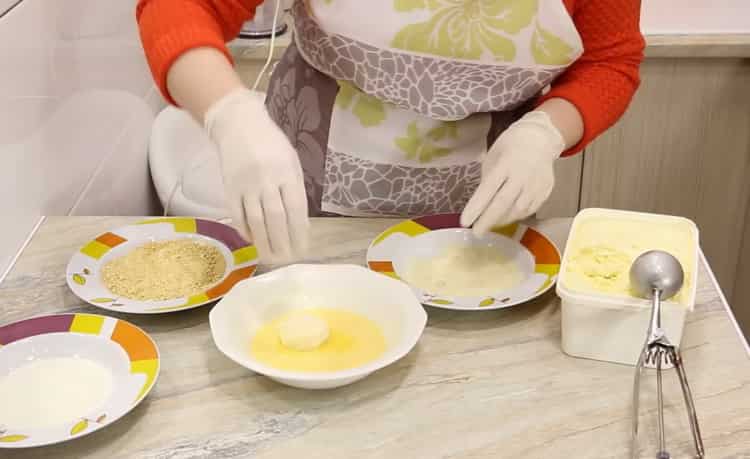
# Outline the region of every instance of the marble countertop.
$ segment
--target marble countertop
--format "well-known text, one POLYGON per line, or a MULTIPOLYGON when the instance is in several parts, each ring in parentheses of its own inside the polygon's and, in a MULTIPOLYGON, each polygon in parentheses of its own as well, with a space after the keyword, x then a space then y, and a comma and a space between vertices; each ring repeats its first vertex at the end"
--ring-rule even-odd
MULTIPOLYGON (((338 459, 412 458, 628 458, 632 367, 567 357, 560 350, 560 303, 552 292, 531 303, 504 310, 468 313, 429 309, 429 323, 418 346, 402 360, 354 385, 330 391, 314 392, 288 388, 251 373, 220 354, 209 337, 208 307, 160 316, 122 315, 151 334, 160 346, 163 367, 153 392, 130 415, 91 435, 64 444, 28 450, 2 450, 3 459, 54 458, 192 459, 197 458, 315 458, 338 459)), ((685 363, 694 394, 709 458, 750 458, 750 359, 708 268, 701 265, 696 310, 689 317, 683 341, 685 363)), ((64 273, 68 258, 82 243, 101 232, 136 220, 128 217, 48 217, 0 287, 0 324, 40 314, 78 311, 118 315, 82 304, 65 286, 64 273)), ((367 243, 393 221, 373 219, 318 219, 313 222, 312 262, 363 264, 367 243)), ((691 440, 678 386, 670 373, 665 389, 667 444, 674 458, 689 457, 691 440)), ((655 383, 651 375, 645 383, 642 429, 649 434, 642 457, 654 457, 655 383)), ((535 225, 562 246, 568 232, 569 220, 553 220, 535 225)))

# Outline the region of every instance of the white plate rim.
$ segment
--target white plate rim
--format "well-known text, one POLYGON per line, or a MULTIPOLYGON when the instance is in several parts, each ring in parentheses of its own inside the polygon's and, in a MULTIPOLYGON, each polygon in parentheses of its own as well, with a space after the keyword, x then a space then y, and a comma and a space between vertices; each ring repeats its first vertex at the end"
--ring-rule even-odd
POLYGON ((131 373, 146 373, 146 380, 137 397, 127 408, 117 414, 105 413, 107 418, 102 421, 88 420, 85 428, 73 434, 72 430, 78 423, 72 425, 70 435, 63 437, 37 437, 42 439, 34 441, 34 431, 14 432, 0 425, 0 449, 21 449, 53 445, 81 438, 108 426, 127 415, 147 397, 157 383, 161 370, 161 354, 155 340, 141 328, 126 320, 97 314, 83 313, 58 313, 56 314, 44 314, 22 319, 0 326, 0 338, 2 330, 12 327, 18 327, 24 324, 36 330, 5 344, 0 344, 0 354, 7 345, 40 335, 69 333, 84 335, 98 340, 114 342, 120 346, 126 355, 131 356, 122 343, 111 338, 120 325, 125 334, 136 332, 140 339, 145 338, 152 348, 153 358, 147 359, 129 360, 131 367, 131 373), (132 364, 140 362, 139 369, 144 363, 153 366, 142 371, 133 371, 132 364), (3 438, 22 436, 23 439, 12 441, 3 441, 3 438), (152 372, 149 380, 148 371, 152 372), (69 324, 66 318, 70 318, 69 324))
POLYGON ((470 297, 438 296, 427 294, 421 289, 410 284, 398 276, 392 268, 393 259, 387 255, 388 249, 378 250, 379 245, 395 235, 413 237, 429 232, 448 229, 464 229, 459 225, 460 214, 438 214, 399 221, 389 227, 373 239, 367 249, 366 260, 367 266, 374 271, 401 280, 411 287, 421 303, 427 306, 458 311, 484 311, 502 309, 529 302, 545 294, 553 288, 557 280, 561 262, 561 255, 559 249, 553 241, 542 232, 530 226, 520 223, 516 223, 491 230, 495 234, 512 239, 531 253, 536 262, 535 271, 539 274, 547 274, 547 279, 534 293, 511 299, 502 293, 486 297, 470 297), (387 263, 391 264, 389 270, 387 263), (485 304, 491 300, 491 304, 485 304))
POLYGON ((76 296, 85 302, 95 307, 115 312, 138 314, 160 314, 194 309, 219 300, 239 281, 255 275, 258 265, 257 251, 253 245, 244 241, 236 230, 226 224, 209 219, 186 217, 166 217, 145 220, 110 230, 100 234, 80 247, 71 257, 66 268, 66 283, 76 296), (97 276, 109 251, 142 244, 152 240, 162 240, 172 238, 193 238, 212 245, 221 251, 226 261, 226 270, 221 280, 200 294, 163 301, 142 301, 118 297, 107 290, 97 276), (128 239, 120 235, 137 232, 135 239, 128 239), (107 242, 111 247, 104 245, 101 241, 107 242), (212 291, 223 293, 213 295, 212 291), (125 240, 118 243, 118 238, 125 240), (99 258, 92 257, 92 253, 99 258))

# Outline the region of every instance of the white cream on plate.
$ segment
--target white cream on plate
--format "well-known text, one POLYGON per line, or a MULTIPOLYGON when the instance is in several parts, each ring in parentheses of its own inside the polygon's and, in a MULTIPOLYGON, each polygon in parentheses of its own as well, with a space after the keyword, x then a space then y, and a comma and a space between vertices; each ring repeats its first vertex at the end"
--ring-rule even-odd
POLYGON ((61 357, 34 360, 12 371, 0 380, 0 425, 18 430, 24 428, 39 428, 75 422, 88 415, 95 409, 105 403, 112 393, 113 385, 113 375, 109 369, 91 360, 73 357, 61 357))
POLYGON ((516 260, 504 254, 500 248, 489 246, 454 245, 446 248, 435 256, 415 259, 410 263, 405 278, 409 283, 418 287, 431 294, 464 297, 473 297, 491 295, 510 289, 520 284, 524 278, 521 268, 516 260))

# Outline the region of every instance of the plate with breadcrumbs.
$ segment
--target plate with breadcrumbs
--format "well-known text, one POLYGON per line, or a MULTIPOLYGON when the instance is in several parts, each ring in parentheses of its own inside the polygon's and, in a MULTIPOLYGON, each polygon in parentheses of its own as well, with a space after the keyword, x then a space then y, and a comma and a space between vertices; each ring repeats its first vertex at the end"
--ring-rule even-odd
POLYGON ((80 298, 90 304, 108 310, 131 313, 154 314, 192 309, 218 300, 240 281, 253 276, 257 267, 257 252, 254 246, 245 241, 234 228, 215 221, 195 218, 157 218, 122 227, 102 234, 88 242, 73 255, 67 267, 66 277, 69 287, 80 298))

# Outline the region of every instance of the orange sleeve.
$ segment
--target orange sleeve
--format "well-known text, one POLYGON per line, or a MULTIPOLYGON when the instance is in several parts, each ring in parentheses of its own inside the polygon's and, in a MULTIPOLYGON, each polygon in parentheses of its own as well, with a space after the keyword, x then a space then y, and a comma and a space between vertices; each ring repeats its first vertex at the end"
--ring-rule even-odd
POLYGON ((584 131, 581 142, 564 152, 563 156, 571 155, 581 150, 596 137, 615 123, 624 113, 640 83, 639 67, 642 60, 645 42, 639 28, 640 14, 640 0, 565 0, 566 5, 572 12, 573 20, 582 39, 584 50, 582 56, 554 81, 549 92, 541 98, 540 102, 555 97, 566 99, 577 107, 583 118, 584 131))
POLYGON ((167 72, 175 60, 186 51, 198 47, 213 47, 220 51, 231 61, 231 57, 225 43, 234 39, 238 35, 243 23, 253 17, 256 8, 263 0, 139 0, 136 9, 136 17, 139 27, 142 44, 153 76, 164 97, 171 103, 175 103, 168 93, 166 85, 167 72))

